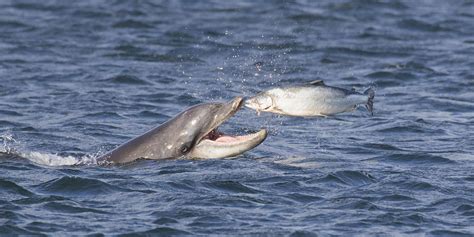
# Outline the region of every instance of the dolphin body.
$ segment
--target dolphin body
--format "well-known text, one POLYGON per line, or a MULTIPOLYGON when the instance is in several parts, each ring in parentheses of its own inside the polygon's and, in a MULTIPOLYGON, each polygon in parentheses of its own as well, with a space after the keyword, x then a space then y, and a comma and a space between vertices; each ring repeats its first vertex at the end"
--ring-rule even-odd
POLYGON ((234 115, 242 105, 243 97, 237 97, 226 103, 205 103, 193 106, 186 110, 159 126, 129 141, 104 155, 99 158, 98 162, 111 163, 124 163, 133 161, 139 159, 154 159, 156 160, 182 157, 208 159, 229 157, 241 154, 255 147, 265 140, 267 132, 264 128, 255 133, 241 136, 232 136, 221 133, 217 130, 218 126, 234 115))
POLYGON ((246 100, 245 106, 256 110, 258 114, 261 111, 293 116, 327 116, 345 112, 353 111, 360 104, 364 104, 369 112, 373 115, 373 101, 375 94, 372 88, 367 89, 363 94, 355 91, 325 85, 322 80, 317 80, 301 86, 292 86, 280 88, 274 88, 260 93, 253 97, 246 100))

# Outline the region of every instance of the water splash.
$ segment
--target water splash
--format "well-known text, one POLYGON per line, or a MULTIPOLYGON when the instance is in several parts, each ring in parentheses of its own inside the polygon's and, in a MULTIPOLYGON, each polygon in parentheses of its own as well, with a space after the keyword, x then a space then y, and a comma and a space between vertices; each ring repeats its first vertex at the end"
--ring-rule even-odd
POLYGON ((0 148, 0 153, 13 154, 21 157, 27 159, 32 162, 40 165, 51 166, 61 166, 84 165, 98 165, 97 158, 99 157, 99 153, 95 154, 88 154, 81 157, 75 157, 70 155, 66 156, 63 156, 56 154, 39 152, 35 151, 24 151, 20 146, 20 142, 14 138, 13 134, 9 133, 4 134, 0 135, 0 139, 3 144, 0 148))
POLYGON ((21 156, 33 162, 41 165, 54 166, 66 166, 75 165, 79 163, 81 161, 77 158, 72 156, 62 156, 54 154, 43 153, 39 152, 24 152, 19 154, 21 155, 21 156))
POLYGON ((97 160, 98 156, 94 155, 90 155, 88 154, 83 156, 77 157, 70 155, 66 156, 62 156, 57 154, 37 152, 35 151, 28 152, 23 152, 19 153, 20 156, 25 158, 34 163, 47 166, 62 166, 85 165, 97 165, 99 164, 97 160))
POLYGON ((14 152, 15 151, 14 144, 18 144, 18 142, 16 141, 11 133, 7 133, 0 135, 0 138, 4 146, 0 147, 0 152, 10 154, 14 152))

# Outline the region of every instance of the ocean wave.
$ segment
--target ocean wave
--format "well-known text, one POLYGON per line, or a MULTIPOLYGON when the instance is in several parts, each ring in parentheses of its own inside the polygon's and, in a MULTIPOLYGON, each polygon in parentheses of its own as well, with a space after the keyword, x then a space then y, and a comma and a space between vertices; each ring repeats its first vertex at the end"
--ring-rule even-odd
POLYGON ((108 214, 112 214, 112 213, 104 211, 100 209, 97 209, 85 207, 80 206, 77 202, 67 201, 51 201, 44 204, 43 206, 46 210, 54 212, 65 213, 74 213, 72 214, 81 213, 87 213, 108 214))
POLYGON ((326 176, 317 179, 317 182, 319 182, 338 185, 338 184, 354 186, 358 186, 370 184, 376 182, 376 179, 368 173, 366 172, 347 170, 348 171, 344 170, 345 171, 339 171, 332 173, 326 175, 326 176))
POLYGON ((125 191, 125 189, 118 187, 96 179, 78 177, 74 176, 63 176, 65 177, 58 178, 36 185, 35 188, 42 193, 52 194, 67 195, 65 196, 75 195, 73 196, 80 195, 88 196, 95 195, 106 195, 111 193, 125 191))
POLYGON ((205 183, 205 186, 212 189, 226 192, 226 193, 230 192, 237 193, 257 193, 261 192, 256 189, 238 182, 232 181, 213 181, 215 182, 211 182, 205 183))
POLYGON ((121 75, 114 76, 108 79, 106 79, 106 81, 114 83, 123 84, 143 85, 151 84, 149 82, 144 79, 142 79, 132 75, 123 74, 121 75))
POLYGON ((34 195, 34 193, 17 184, 14 182, 7 180, 1 179, 0 177, 0 193, 4 193, 2 195, 3 197, 7 197, 11 195, 30 196, 34 195))
POLYGON ((430 154, 426 153, 395 153, 397 154, 392 154, 374 157, 375 158, 366 159, 366 161, 375 161, 388 163, 392 163, 406 165, 422 165, 433 166, 447 164, 455 164, 456 162, 447 158, 440 156, 430 154))

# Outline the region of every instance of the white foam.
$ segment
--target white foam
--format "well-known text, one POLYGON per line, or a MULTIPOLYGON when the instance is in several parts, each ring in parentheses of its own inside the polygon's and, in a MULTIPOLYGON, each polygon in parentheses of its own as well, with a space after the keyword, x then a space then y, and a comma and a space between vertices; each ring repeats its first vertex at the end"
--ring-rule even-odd
POLYGON ((61 166, 84 165, 97 165, 97 156, 86 155, 81 157, 75 157, 70 155, 68 156, 63 156, 55 154, 36 152, 20 152, 19 155, 37 164, 49 166, 61 166))
POLYGON ((63 156, 56 154, 39 152, 35 151, 23 151, 26 149, 22 149, 19 142, 14 139, 12 134, 7 133, 0 135, 0 141, 3 141, 3 146, 0 146, 0 152, 10 154, 16 155, 27 159, 30 161, 40 165, 51 166, 61 166, 84 165, 97 165, 97 157, 99 157, 99 154, 87 155, 81 157, 67 156, 63 156))
POLYGON ((81 161, 75 157, 71 156, 68 156, 64 157, 59 155, 36 152, 28 152, 24 153, 20 153, 21 156, 33 162, 41 165, 54 166, 67 166, 74 165, 78 164, 81 161))
POLYGON ((0 152, 6 153, 10 153, 13 151, 14 151, 13 145, 18 143, 13 137, 13 135, 9 133, 5 133, 5 134, 0 135, 0 139, 3 143, 3 145, 4 146, 0 147, 0 152))

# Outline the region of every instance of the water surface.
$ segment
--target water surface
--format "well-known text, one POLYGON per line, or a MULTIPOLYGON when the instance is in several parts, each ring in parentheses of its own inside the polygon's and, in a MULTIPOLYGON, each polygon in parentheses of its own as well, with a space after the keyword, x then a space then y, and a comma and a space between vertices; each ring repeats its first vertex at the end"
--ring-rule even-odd
POLYGON ((474 121, 474 3, 470 1, 231 1, 77 1, 2 1, 0 7, 0 137, 0 234, 83 235, 87 234, 236 235, 301 236, 324 235, 470 235, 474 235, 474 121), (272 87, 300 83, 320 79, 331 85, 361 91, 370 86, 376 87, 375 113, 372 118, 363 107, 354 112, 326 118, 297 118, 263 114, 257 118, 254 111, 243 109, 221 128, 226 132, 243 133, 267 127, 270 133, 266 141, 255 149, 233 159, 142 161, 120 166, 103 167, 94 164, 97 156, 165 121, 189 106, 202 102, 229 100, 236 96, 249 96, 272 87))

